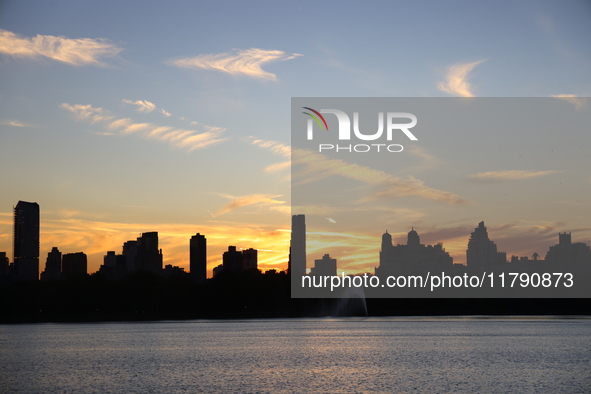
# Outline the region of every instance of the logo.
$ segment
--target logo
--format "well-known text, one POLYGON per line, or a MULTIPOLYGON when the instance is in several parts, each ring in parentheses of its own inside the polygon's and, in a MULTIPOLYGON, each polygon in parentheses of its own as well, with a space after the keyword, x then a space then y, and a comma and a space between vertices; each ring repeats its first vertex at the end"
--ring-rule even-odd
MULTIPOLYGON (((321 130, 325 129, 329 132, 329 127, 325 117, 321 114, 334 114, 338 123, 338 141, 348 141, 352 139, 352 135, 351 128, 353 131, 353 135, 356 139, 364 141, 375 141, 383 137, 385 129, 385 136, 387 141, 392 141, 394 136, 399 131, 412 141, 418 141, 417 137, 409 130, 417 125, 417 118, 414 114, 403 112, 387 112, 384 118, 384 112, 378 112, 378 131, 367 134, 361 132, 359 125, 359 112, 353 112, 353 123, 352 128, 350 117, 343 111, 335 109, 321 109, 318 111, 309 107, 302 107, 310 112, 301 112, 311 118, 307 120, 307 140, 314 140, 314 120, 321 130), (401 119, 411 120, 410 122, 400 123, 401 119)), ((326 150, 357 152, 368 152, 374 150, 378 151, 399 152, 403 151, 403 146, 399 144, 379 144, 374 144, 338 145, 328 144, 319 144, 319 152, 326 150)))

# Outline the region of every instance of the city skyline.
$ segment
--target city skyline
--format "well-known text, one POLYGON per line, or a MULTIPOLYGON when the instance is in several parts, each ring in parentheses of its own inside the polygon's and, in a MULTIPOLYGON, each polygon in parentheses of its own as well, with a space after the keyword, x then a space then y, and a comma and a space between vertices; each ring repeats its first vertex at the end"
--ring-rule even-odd
MULTIPOLYGON (((198 232, 208 237, 208 277, 229 245, 258 249, 259 268, 287 269, 290 226, 290 212, 290 97, 552 97, 574 110, 589 110, 591 91, 591 55, 586 38, 591 35, 588 1, 567 2, 467 2, 335 2, 317 3, 231 2, 224 4, 179 1, 173 8, 154 2, 49 3, 6 1, 0 7, 0 84, 0 166, 4 169, 0 187, 0 249, 12 257, 13 207, 17 200, 36 201, 41 205, 40 230, 41 257, 57 245, 62 253, 86 252, 89 272, 97 271, 106 253, 144 232, 157 231, 166 263, 189 269, 187 239, 198 232)), ((396 177, 413 179, 426 190, 444 191, 470 203, 450 205, 428 199, 418 208, 412 198, 392 197, 393 206, 384 208, 383 226, 351 232, 341 226, 347 219, 328 209, 308 221, 308 253, 314 260, 324 254, 322 242, 328 241, 340 249, 329 254, 349 271, 370 270, 376 255, 371 241, 388 229, 395 239, 403 239, 411 227, 420 228, 422 239, 430 245, 441 241, 456 263, 465 263, 465 236, 483 219, 500 250, 522 256, 542 252, 558 233, 568 231, 579 241, 591 244, 591 227, 588 222, 591 190, 587 135, 563 130, 557 119, 556 134, 542 133, 534 140, 514 138, 515 146, 507 146, 495 162, 479 163, 480 152, 470 152, 470 144, 456 139, 443 146, 422 138, 420 146, 409 148, 393 170, 396 177), (350 265, 361 256, 366 260, 360 268, 350 265), (460 161, 459 153, 471 153, 460 161)), ((470 135, 479 143, 494 139, 495 135, 475 128, 470 135)))
MULTIPOLYGON (((120 278, 129 273, 144 271, 160 274, 164 273, 165 266, 186 272, 184 265, 174 266, 164 260, 163 250, 159 246, 158 232, 143 232, 136 240, 124 241, 120 256, 114 251, 104 251, 103 262, 95 271, 88 270, 87 255, 82 251, 62 253, 56 245, 49 251, 44 267, 39 257, 39 231, 38 220, 41 207, 36 203, 19 201, 14 211, 14 244, 27 245, 26 251, 37 252, 36 264, 31 264, 30 257, 22 256, 25 261, 25 270, 19 273, 16 254, 12 262, 5 251, 0 251, 1 256, 6 256, 6 272, 1 275, 18 279, 34 279, 33 271, 37 272, 37 279, 53 280, 79 273, 102 273, 113 278, 120 278), (34 226, 23 236, 23 223, 34 226), (67 255, 68 267, 64 272, 64 262, 67 255)), ((418 232, 413 227, 406 235, 406 242, 395 242, 388 230, 381 236, 381 244, 373 264, 373 269, 352 271, 343 268, 339 271, 348 275, 377 272, 382 267, 423 268, 431 266, 444 269, 452 267, 453 257, 446 251, 442 242, 426 245, 421 242, 418 232)), ((548 250, 545 255, 535 252, 530 256, 498 251, 496 243, 490 238, 482 220, 468 238, 465 249, 466 263, 454 264, 474 268, 480 268, 510 263, 543 262, 548 255, 553 263, 562 260, 562 245, 574 245, 578 251, 577 262, 587 261, 591 252, 585 242, 572 243, 571 232, 559 233, 559 244, 548 245, 548 250)), ((197 233, 188 239, 188 265, 193 269, 188 271, 195 281, 203 283, 205 279, 213 277, 223 270, 239 272, 250 269, 258 269, 258 250, 253 248, 239 248, 231 246, 221 254, 221 264, 207 270, 207 261, 216 261, 216 257, 209 256, 207 252, 207 242, 204 234, 197 233)), ((337 270, 337 259, 324 252, 322 259, 315 259, 316 255, 308 255, 306 250, 307 236, 305 214, 293 215, 287 266, 282 271, 291 272, 293 279, 305 274, 318 275, 325 267, 314 273, 314 268, 319 262, 326 267, 328 259, 337 270), (307 266, 307 259, 315 260, 315 265, 307 266)), ((330 250, 323 241, 321 250, 330 250)), ((372 243, 365 246, 371 250, 372 243)))

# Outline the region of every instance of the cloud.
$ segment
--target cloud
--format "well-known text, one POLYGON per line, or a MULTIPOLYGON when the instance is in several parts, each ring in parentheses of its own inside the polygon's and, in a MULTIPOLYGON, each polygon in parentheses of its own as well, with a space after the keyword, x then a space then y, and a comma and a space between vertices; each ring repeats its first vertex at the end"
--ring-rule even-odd
POLYGON ((282 51, 276 50, 266 50, 253 48, 246 50, 235 50, 231 53, 209 54, 200 55, 190 58, 185 58, 169 61, 169 63, 179 67, 190 68, 199 68, 207 70, 215 70, 228 73, 234 75, 244 75, 249 77, 276 81, 276 75, 263 70, 262 66, 270 62, 283 61, 289 60, 302 55, 298 54, 293 54, 289 55, 282 51))
POLYGON ((269 173, 273 173, 282 171, 291 167, 291 160, 273 164, 266 167, 265 166, 264 172, 269 173))
POLYGON ((466 178, 471 181, 486 183, 502 182, 507 181, 513 181, 544 176, 558 173, 561 171, 550 170, 544 171, 522 170, 508 170, 504 171, 492 171, 466 175, 466 178))
POLYGON ((291 157, 291 147, 281 143, 277 141, 257 139, 251 136, 245 139, 252 144, 261 148, 269 150, 274 153, 286 157, 291 157))
POLYGON ((15 127, 32 127, 31 125, 21 122, 17 120, 12 120, 4 122, 1 124, 8 125, 15 127))
POLYGON ((134 102, 134 101, 127 99, 123 99, 123 102, 137 106, 138 113, 139 112, 147 113, 151 112, 156 109, 156 105, 153 103, 149 101, 145 100, 138 100, 134 102))
POLYGON ((103 39, 95 39, 85 38, 73 39, 62 37, 47 35, 37 35, 31 38, 18 35, 9 31, 0 29, 0 53, 14 57, 35 59, 44 57, 72 65, 80 66, 90 64, 100 66, 106 65, 98 60, 105 57, 115 57, 122 49, 114 45, 103 39))
POLYGON ((229 212, 235 209, 246 206, 256 204, 263 204, 270 205, 285 204, 285 201, 276 200, 275 197, 280 197, 280 195, 273 196, 266 194, 253 194, 239 197, 235 197, 224 195, 223 196, 232 200, 226 204, 216 212, 215 217, 229 212))
MULTIPOLYGON (((369 167, 347 162, 339 159, 332 159, 315 152, 299 149, 292 150, 289 146, 276 141, 268 141, 249 137, 248 141, 252 144, 271 151, 278 155, 291 158, 292 163, 302 167, 292 172, 292 180, 299 183, 307 183, 320 180, 335 175, 358 181, 363 183, 377 186, 379 190, 357 202, 363 202, 375 199, 390 198, 396 198, 412 196, 419 197, 434 201, 452 205, 468 203, 466 199, 452 193, 430 188, 421 181, 411 176, 403 178, 393 176, 385 172, 369 167)), ((267 171, 274 169, 272 165, 265 170, 267 171)), ((284 163, 279 163, 273 166, 284 166, 284 163)))
POLYGON ((96 108, 91 106, 90 104, 86 105, 79 104, 71 105, 63 102, 60 106, 65 109, 71 112, 75 115, 78 120, 83 120, 90 119, 92 123, 113 119, 113 116, 109 115, 101 108, 96 108))
POLYGON ((453 193, 431 188, 425 185, 424 182, 411 176, 403 178, 395 177, 391 177, 380 185, 379 190, 360 200, 359 202, 365 202, 380 199, 385 199, 407 197, 419 197, 425 199, 450 205, 456 205, 468 203, 466 199, 453 193))
MULTIPOLYGON (((147 100, 138 100, 134 102, 134 101, 127 99, 126 99, 121 100, 125 103, 135 105, 137 108, 138 112, 145 113, 149 113, 155 110, 157 107, 155 104, 147 100)), ((158 111, 160 113, 167 117, 169 117, 173 115, 161 107, 158 111)))
POLYGON ((484 61, 482 60, 477 62, 462 64, 456 64, 449 67, 447 74, 447 81, 438 83, 438 89, 446 93, 463 97, 475 97, 471 90, 471 87, 467 80, 468 76, 472 69, 484 61))
POLYGON ((116 133, 123 135, 135 134, 147 139, 164 142, 176 148, 191 151, 222 142, 228 139, 221 136, 225 129, 223 128, 204 125, 205 131, 191 130, 176 128, 169 126, 163 126, 151 123, 136 123, 130 118, 117 118, 101 108, 78 104, 74 105, 63 103, 61 107, 71 112, 80 120, 90 120, 94 123, 101 121, 104 122, 105 132, 99 133, 102 135, 112 135, 116 133))
POLYGON ((557 95, 552 95, 552 97, 561 99, 566 101, 570 103, 574 106, 576 110, 579 110, 583 108, 587 103, 586 99, 577 96, 572 94, 561 94, 557 95))

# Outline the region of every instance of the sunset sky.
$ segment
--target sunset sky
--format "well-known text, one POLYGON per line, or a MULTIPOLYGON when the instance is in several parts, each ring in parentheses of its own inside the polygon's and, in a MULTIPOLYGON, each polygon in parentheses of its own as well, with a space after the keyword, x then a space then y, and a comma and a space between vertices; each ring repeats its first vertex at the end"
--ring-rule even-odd
MULTIPOLYGON (((39 202, 41 212, 41 271, 51 247, 56 246, 64 253, 84 251, 89 257, 89 272, 97 271, 107 250, 121 251, 122 244, 148 231, 158 231, 165 263, 188 268, 188 242, 197 231, 208 239, 208 277, 228 245, 259 249, 259 269, 286 269, 290 226, 290 97, 557 97, 574 110, 589 111, 591 91, 591 4, 587 1, 367 1, 284 2, 128 1, 7 1, 0 3, 0 249, 12 257, 12 208, 19 200, 39 202)), ((468 142, 458 142, 445 153, 427 143, 409 151, 408 159, 420 170, 410 174, 428 187, 455 195, 471 204, 453 204, 431 200, 420 206, 396 195, 396 209, 388 211, 383 228, 367 229, 355 234, 341 231, 338 218, 326 215, 325 222, 308 222, 308 266, 324 252, 317 245, 321 237, 347 246, 334 256, 345 262, 355 254, 375 257, 375 263, 345 268, 349 273, 361 268, 371 272, 377 263, 381 233, 387 228, 400 243, 413 225, 424 243, 442 242, 457 263, 463 263, 469 234, 484 219, 494 242, 509 255, 544 254, 557 240, 559 231, 572 231, 574 241, 591 243, 591 164, 588 132, 569 136, 548 161, 535 151, 557 141, 546 135, 533 141, 520 141, 529 158, 520 160, 519 149, 487 167, 460 168, 452 163, 452 153, 470 150, 468 142), (548 197, 530 206, 501 210, 507 191, 548 197), (439 184, 434 171, 449 171, 455 182, 439 184)))

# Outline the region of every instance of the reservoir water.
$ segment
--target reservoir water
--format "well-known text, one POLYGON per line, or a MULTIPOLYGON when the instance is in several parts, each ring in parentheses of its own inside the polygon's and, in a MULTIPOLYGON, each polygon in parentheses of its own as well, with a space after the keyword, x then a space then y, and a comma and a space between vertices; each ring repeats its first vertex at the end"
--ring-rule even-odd
POLYGON ((5 393, 354 393, 452 393, 591 393, 591 319, 533 318, 400 318, 330 319, 313 319, 225 321, 193 321, 0 325, 0 392, 5 393))

